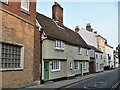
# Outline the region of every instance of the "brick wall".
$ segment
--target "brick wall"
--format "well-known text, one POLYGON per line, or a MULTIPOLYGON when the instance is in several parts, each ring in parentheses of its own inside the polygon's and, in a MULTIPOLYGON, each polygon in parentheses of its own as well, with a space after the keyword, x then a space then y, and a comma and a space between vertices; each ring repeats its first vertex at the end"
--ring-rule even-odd
POLYGON ((40 65, 39 67, 40 61, 40 34, 37 28, 35 29, 34 40, 34 81, 39 80, 40 80, 40 75, 39 71, 41 71, 39 69, 40 65))
MULTIPOLYGON (((35 1, 37 0, 29 0, 33 2, 30 2, 29 12, 30 10, 29 14, 27 14, 21 11, 21 2, 20 1, 22 0, 7 0, 9 1, 8 4, 9 5, 2 3, 2 5, 1 5, 0 6, 1 7, 3 8, 1 9, 4 9, 12 13, 14 13, 14 14, 19 16, 29 21, 30 21, 30 22, 35 24, 36 12, 36 2, 35 1), (13 3, 13 1, 14 1, 14 2, 13 3), (16 1, 16 2, 15 3, 15 1, 16 1)), ((0 5, 1 3, 0 1, 0 5)))
MULTIPOLYGON (((4 88, 17 87, 21 87, 26 86, 33 83, 33 81, 39 79, 39 72, 37 72, 39 68, 39 66, 37 66, 39 63, 37 54, 35 54, 33 53, 39 53, 39 51, 36 51, 38 47, 34 47, 37 45, 34 45, 35 41, 39 40, 38 39, 34 34, 38 34, 35 29, 35 25, 36 11, 36 3, 34 2, 30 3, 30 15, 24 13, 20 11, 20 2, 9 2, 9 4, 7 5, 0 2, 0 4, 2 4, 2 9, 0 11, 0 15, 2 15, 2 37, 0 41, 8 43, 22 44, 24 48, 24 68, 20 70, 10 70, 2 71, 2 87, 4 88), (35 58, 34 59, 34 54, 35 56, 35 58), (34 38, 35 36, 35 40, 34 38)), ((0 6, 1 8, 1 5, 0 6)))
POLYGON ((27 85, 28 83, 32 83, 33 81, 33 68, 34 46, 34 26, 31 25, 19 19, 4 12, 2 12, 2 42, 11 43, 22 44, 24 48, 24 68, 21 70, 8 71, 7 69, 7 71, 3 71, 2 74, 2 79, 3 79, 2 81, 3 87, 14 87, 27 85))

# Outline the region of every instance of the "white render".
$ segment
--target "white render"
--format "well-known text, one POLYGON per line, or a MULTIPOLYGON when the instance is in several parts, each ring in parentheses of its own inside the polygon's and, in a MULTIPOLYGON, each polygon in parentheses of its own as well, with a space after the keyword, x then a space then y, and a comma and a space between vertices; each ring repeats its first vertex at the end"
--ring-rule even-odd
POLYGON ((104 54, 100 53, 95 52, 95 54, 96 55, 97 53, 98 57, 97 59, 96 56, 95 56, 96 64, 96 72, 99 72, 104 71, 104 66, 102 65, 104 65, 103 61, 104 63, 103 59, 103 55, 104 54), (98 62, 98 67, 97 65, 98 62), (101 56, 102 56, 102 57, 101 58, 101 56))
POLYGON ((105 52, 106 58, 106 62, 105 66, 109 66, 112 67, 113 66, 114 68, 114 61, 113 52, 113 48, 111 46, 107 45, 105 45, 105 52), (111 58, 109 61, 108 55, 108 53, 111 58))
POLYGON ((117 57, 115 60, 115 68, 118 68, 119 66, 119 59, 117 57))

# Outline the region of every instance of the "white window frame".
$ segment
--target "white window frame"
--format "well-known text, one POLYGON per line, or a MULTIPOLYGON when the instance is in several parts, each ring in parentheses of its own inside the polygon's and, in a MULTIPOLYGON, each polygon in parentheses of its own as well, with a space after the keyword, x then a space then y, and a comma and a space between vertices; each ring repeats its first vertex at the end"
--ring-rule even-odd
POLYGON ((22 1, 24 0, 21 0, 21 9, 25 10, 25 12, 26 10, 28 14, 29 13, 30 1, 31 0, 28 0, 27 4, 28 2, 28 7, 26 8, 22 6, 22 1))
MULTIPOLYGON (((0 66, 0 71, 13 70, 23 70, 24 66, 24 46, 21 44, 11 43, 13 44, 9 43, 5 43, 7 44, 16 45, 21 47, 20 52, 21 52, 20 55, 21 55, 20 58, 20 67, 18 68, 2 68, 2 63, 1 65, 2 61, 1 62, 0 60, 1 68, 0 66)), ((2 42, 0 42, 0 56, 3 56, 1 55, 2 51, 1 53, 2 49, 2 42)), ((0 59, 1 60, 1 57, 0 59)))
POLYGON ((73 67, 73 63, 71 61, 70 63, 70 69, 74 68, 73 67))
POLYGON ((86 50, 86 54, 88 57, 88 52, 90 51, 86 50))
POLYGON ((61 62, 58 60, 53 60, 51 65, 55 65, 55 66, 51 66, 51 72, 52 70, 52 72, 59 71, 60 71, 61 66, 60 68, 61 62), (55 63, 56 64, 60 65, 58 67, 57 69, 55 63), (52 68, 52 67, 56 67, 54 68, 52 68), (56 63, 56 62, 57 62, 58 63, 56 63))
POLYGON ((84 69, 88 68, 86 67, 87 65, 86 66, 87 62, 83 62, 83 69, 84 69))
POLYGON ((78 47, 78 54, 80 54, 81 56, 82 52, 82 48, 80 47, 78 47))
POLYGON ((8 0, 0 0, 2 2, 6 4, 8 4, 8 0))
POLYGON ((65 43, 63 41, 57 40, 55 42, 55 49, 62 50, 66 49, 65 48, 65 43))
POLYGON ((74 68, 75 70, 79 70, 79 62, 78 61, 74 61, 74 68), (77 65, 77 69, 75 65, 75 63, 77 65))

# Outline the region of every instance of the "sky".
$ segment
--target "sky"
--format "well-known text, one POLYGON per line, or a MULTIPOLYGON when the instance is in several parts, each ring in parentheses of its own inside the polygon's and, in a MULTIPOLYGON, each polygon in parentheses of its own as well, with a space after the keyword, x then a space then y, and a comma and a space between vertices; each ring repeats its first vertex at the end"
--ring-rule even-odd
MULTIPOLYGON (((96 31, 105 38, 107 39, 108 44, 114 47, 114 50, 118 44, 118 1, 120 0, 65 0, 56 0, 63 8, 63 21, 64 25, 73 30, 75 29, 75 26, 79 26, 81 28, 85 28, 87 23, 90 23, 93 29, 93 31, 96 31)), ((38 12, 47 16, 51 18, 52 18, 52 5, 54 4, 55 0, 37 0, 37 12, 38 12)))

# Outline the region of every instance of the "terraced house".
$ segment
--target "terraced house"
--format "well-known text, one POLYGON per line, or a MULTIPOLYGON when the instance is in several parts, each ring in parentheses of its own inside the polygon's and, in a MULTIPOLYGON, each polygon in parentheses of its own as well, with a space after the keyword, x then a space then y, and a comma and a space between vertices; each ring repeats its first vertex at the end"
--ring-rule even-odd
POLYGON ((108 45, 107 41, 106 40, 105 47, 106 51, 105 49, 106 53, 105 51, 106 57, 106 65, 105 69, 110 69, 114 68, 115 65, 113 64, 115 63, 114 60, 114 54, 113 56, 114 51, 112 46, 108 45))
POLYGON ((30 84, 34 81, 40 79, 35 75, 34 74, 36 69, 34 63, 35 63, 34 54, 34 36, 35 30, 36 8, 36 1, 34 0, 0 0, 0 12, 1 18, 0 41, 0 72, 1 76, 0 80, 1 84, 0 84, 2 88, 7 88, 22 87, 30 84))
POLYGON ((89 46, 91 49, 89 50, 90 56, 89 69, 90 73, 95 72, 100 72, 104 70, 104 63, 103 58, 104 60, 103 56, 103 52, 100 51, 97 47, 97 36, 96 38, 97 34, 97 31, 93 31, 92 27, 91 26, 89 22, 86 26, 86 28, 83 28, 78 31, 78 32, 86 42, 89 46))
POLYGON ((52 8, 52 19, 42 14, 38 13, 37 14, 37 24, 43 29, 43 33, 42 38, 44 38, 42 46, 43 47, 42 52, 42 73, 42 79, 45 81, 50 80, 54 80, 60 78, 71 77, 77 75, 82 75, 86 73, 89 73, 89 62, 90 58, 88 52, 89 47, 79 34, 70 29, 65 26, 64 27, 63 18, 63 9, 56 1, 52 8))

